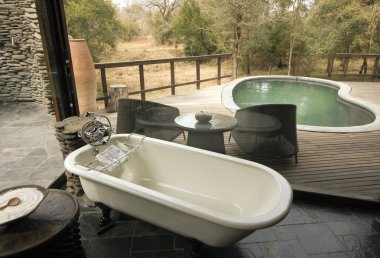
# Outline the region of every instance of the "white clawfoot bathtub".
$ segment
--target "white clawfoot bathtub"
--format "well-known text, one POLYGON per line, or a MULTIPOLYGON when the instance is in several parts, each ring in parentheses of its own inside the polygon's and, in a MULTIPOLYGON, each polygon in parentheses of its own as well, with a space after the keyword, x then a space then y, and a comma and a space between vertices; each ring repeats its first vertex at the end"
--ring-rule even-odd
POLYGON ((292 190, 288 182, 279 174, 273 170, 260 164, 216 153, 182 145, 137 135, 120 134, 112 136, 107 145, 99 147, 100 152, 113 145, 123 149, 125 143, 136 145, 141 144, 122 165, 111 172, 100 172, 84 166, 94 160, 93 151, 94 147, 87 145, 71 153, 65 160, 65 166, 67 170, 80 176, 81 183, 86 194, 91 200, 102 203, 112 208, 179 234, 185 236, 196 239, 210 246, 220 247, 233 244, 256 230, 274 225, 287 215, 292 201, 292 190))

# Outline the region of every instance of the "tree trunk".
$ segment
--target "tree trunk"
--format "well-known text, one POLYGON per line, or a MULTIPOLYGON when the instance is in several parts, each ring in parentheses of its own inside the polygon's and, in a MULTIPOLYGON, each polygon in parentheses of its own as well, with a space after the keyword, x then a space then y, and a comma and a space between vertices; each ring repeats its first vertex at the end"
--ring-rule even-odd
POLYGON ((293 55, 294 41, 293 37, 291 37, 289 49, 289 54, 288 69, 288 76, 292 75, 291 74, 291 70, 292 60, 293 55))
POLYGON ((232 60, 232 80, 233 80, 237 78, 237 72, 238 62, 238 58, 236 53, 233 53, 232 60))
POLYGON ((328 56, 328 62, 326 72, 327 70, 328 76, 329 77, 331 77, 333 70, 334 61, 334 57, 332 56, 328 56))
POLYGON ((234 36, 234 41, 233 60, 233 65, 232 78, 235 79, 237 78, 238 64, 240 57, 240 51, 242 36, 242 31, 241 24, 243 17, 241 13, 239 12, 243 10, 238 10, 238 12, 235 17, 235 20, 236 24, 234 30, 235 38, 234 36))
POLYGON ((248 53, 246 56, 246 73, 247 75, 251 75, 250 61, 250 57, 248 53))

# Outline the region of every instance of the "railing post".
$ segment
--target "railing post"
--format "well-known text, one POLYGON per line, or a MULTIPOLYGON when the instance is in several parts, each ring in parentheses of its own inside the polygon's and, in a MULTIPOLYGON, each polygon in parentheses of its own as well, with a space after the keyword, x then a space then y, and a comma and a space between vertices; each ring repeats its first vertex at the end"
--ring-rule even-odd
POLYGON ((221 83, 221 59, 219 56, 217 59, 217 78, 218 76, 217 82, 219 86, 221 83))
POLYGON ((343 67, 343 77, 347 77, 346 76, 348 70, 348 67, 350 59, 350 57, 346 57, 344 60, 343 67))
POLYGON ((200 60, 196 60, 196 79, 197 83, 196 81, 196 87, 198 91, 200 88, 200 60))
POLYGON ((105 109, 108 105, 108 97, 107 99, 108 94, 108 90, 106 77, 106 73, 105 68, 101 68, 101 73, 102 89, 103 97, 105 97, 107 98, 104 98, 104 101, 105 109))
POLYGON ((146 98, 144 90, 145 90, 145 86, 144 73, 144 69, 143 65, 139 65, 139 69, 140 83, 141 96, 141 100, 145 100, 146 98))
POLYGON ((380 57, 375 57, 375 59, 373 67, 373 76, 375 77, 379 76, 380 71, 379 66, 379 61, 380 57))
POLYGON ((175 69, 174 62, 170 62, 170 66, 171 80, 171 95, 175 95, 175 69))

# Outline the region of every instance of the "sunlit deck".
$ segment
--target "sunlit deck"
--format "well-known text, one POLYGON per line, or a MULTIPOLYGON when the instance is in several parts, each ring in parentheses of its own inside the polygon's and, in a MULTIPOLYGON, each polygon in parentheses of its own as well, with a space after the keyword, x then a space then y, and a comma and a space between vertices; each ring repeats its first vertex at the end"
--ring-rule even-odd
MULTIPOLYGON (((294 189, 354 198, 370 200, 380 202, 380 131, 365 133, 322 133, 298 131, 299 150, 299 161, 296 166, 293 158, 272 160, 255 160, 274 169, 286 177, 294 189)), ((178 107, 182 113, 203 110, 232 115, 223 106, 220 101, 221 85, 186 94, 167 97, 153 100, 166 104, 178 107)), ((350 82, 349 84, 353 89, 350 94, 380 105, 380 83, 350 82)), ((254 160, 254 158, 242 153, 235 142, 228 143, 229 133, 225 133, 226 153, 230 155, 246 159, 254 160)), ((178 143, 186 144, 181 136, 174 140, 178 143)))

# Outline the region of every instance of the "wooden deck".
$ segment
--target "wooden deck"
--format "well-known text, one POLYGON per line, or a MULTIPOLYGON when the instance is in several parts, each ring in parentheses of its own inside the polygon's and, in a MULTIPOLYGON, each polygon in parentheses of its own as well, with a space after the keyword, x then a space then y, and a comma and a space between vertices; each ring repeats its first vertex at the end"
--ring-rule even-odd
MULTIPOLYGON (((298 131, 299 150, 299 162, 295 165, 294 158, 271 160, 255 160, 274 169, 283 175, 291 184, 293 189, 334 195, 380 202, 380 131, 365 133, 321 133, 302 131, 298 131)), ((159 102, 178 107, 182 113, 203 110, 227 114, 231 114, 220 104, 220 93, 223 87, 217 86, 182 95, 171 96, 154 100, 159 102)), ((354 88, 350 94, 380 105, 380 83, 356 83, 347 83, 354 88)), ((235 142, 228 143, 228 137, 229 133, 225 133, 226 154, 245 159, 253 160, 252 158, 241 152, 235 142)), ((183 138, 177 137, 176 142, 184 144, 183 138)))

